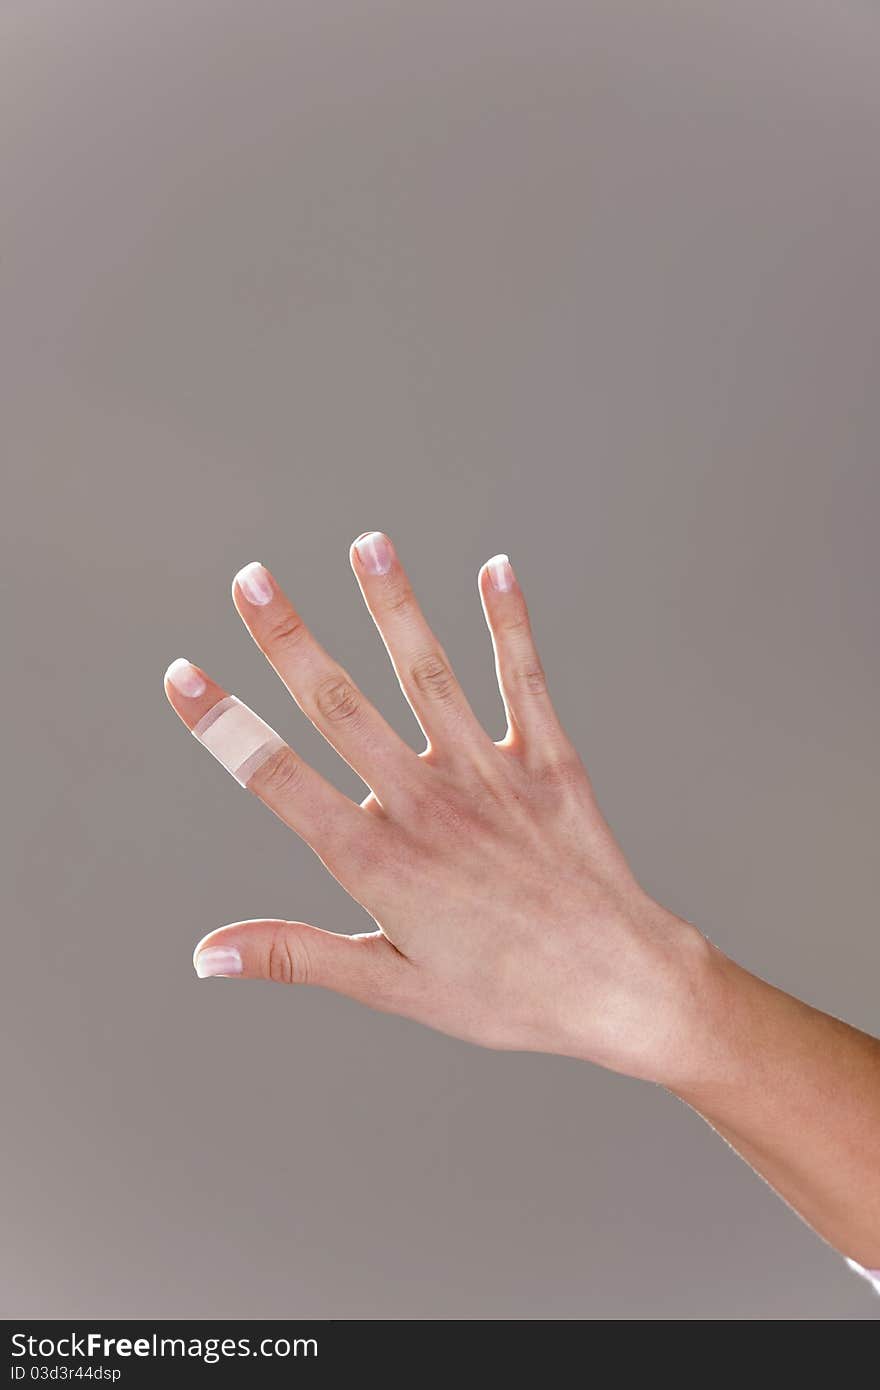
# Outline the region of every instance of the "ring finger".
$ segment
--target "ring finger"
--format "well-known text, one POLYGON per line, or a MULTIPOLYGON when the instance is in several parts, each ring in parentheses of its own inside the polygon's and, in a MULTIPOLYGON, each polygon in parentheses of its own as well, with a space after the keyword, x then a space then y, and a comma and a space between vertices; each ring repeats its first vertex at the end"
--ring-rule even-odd
POLYGON ((389 539, 383 533, 371 532, 359 537, 353 544, 351 554, 352 564, 366 603, 390 656, 404 694, 432 749, 452 755, 463 746, 472 750, 490 751, 492 742, 472 711, 442 647, 427 622, 389 539))

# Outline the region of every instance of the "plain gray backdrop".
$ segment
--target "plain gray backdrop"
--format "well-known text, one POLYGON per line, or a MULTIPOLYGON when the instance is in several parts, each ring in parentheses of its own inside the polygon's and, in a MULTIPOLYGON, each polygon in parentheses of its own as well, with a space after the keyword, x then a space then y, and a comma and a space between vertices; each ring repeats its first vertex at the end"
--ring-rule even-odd
POLYGON ((188 655, 254 706, 344 790, 363 788, 299 715, 234 614, 231 575, 253 558, 270 564, 314 629, 410 740, 421 745, 348 568, 349 542, 370 527, 390 532, 475 705, 496 738, 504 730, 474 578, 486 557, 508 550, 526 589, 557 704, 591 771, 600 801, 646 888, 755 972, 866 1029, 880 1028, 876 891, 880 346, 880 14, 874 4, 786 0, 247 0, 5 0, 2 9, 2 423, 9 480, 2 517, 6 600, 6 918, 2 959, 3 1173, 2 1312, 9 1316, 699 1319, 874 1319, 879 1301, 692 1113, 661 1090, 561 1058, 484 1052, 323 992, 195 979, 189 955, 203 932, 241 917, 280 914, 351 933, 370 923, 304 848, 191 740, 164 701, 161 675, 172 657, 188 655))

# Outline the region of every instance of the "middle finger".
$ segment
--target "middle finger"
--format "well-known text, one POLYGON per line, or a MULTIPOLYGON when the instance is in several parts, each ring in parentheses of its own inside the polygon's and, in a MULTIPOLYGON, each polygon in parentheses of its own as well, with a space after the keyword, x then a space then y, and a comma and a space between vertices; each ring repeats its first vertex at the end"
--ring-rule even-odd
POLYGON ((491 750, 492 742, 476 718, 440 644, 424 615, 390 541, 383 533, 373 532, 359 537, 352 547, 352 563, 366 603, 390 656, 403 691, 432 749, 450 755, 464 747, 471 752, 491 750))

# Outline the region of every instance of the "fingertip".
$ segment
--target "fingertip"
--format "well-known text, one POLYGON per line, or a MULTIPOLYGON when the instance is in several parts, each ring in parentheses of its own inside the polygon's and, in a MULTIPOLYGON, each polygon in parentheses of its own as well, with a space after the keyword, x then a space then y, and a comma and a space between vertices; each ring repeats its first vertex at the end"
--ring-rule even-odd
POLYGON ((269 571, 261 562, 253 561, 242 567, 234 576, 231 587, 234 602, 240 609, 239 598, 249 605, 256 607, 263 607, 270 603, 276 594, 277 588, 269 571))
POLYGON ((395 557, 394 547, 389 537, 382 531, 367 531, 357 537, 350 547, 350 560, 356 573, 362 573, 368 576, 379 576, 387 574, 392 567, 395 557))
POLYGON ((240 929, 246 923, 235 923, 210 931, 198 941, 192 953, 192 964, 197 975, 201 978, 222 974, 235 974, 239 975, 244 973, 244 959, 241 947, 240 929), (233 969, 223 970, 212 967, 228 962, 238 967, 233 969))
POLYGON ((219 977, 241 977, 244 973, 244 965, 240 952, 234 947, 210 946, 202 949, 194 959, 195 972, 200 979, 219 977))
POLYGON ((166 691, 170 699, 172 692, 177 697, 188 699, 196 699, 203 695, 207 688, 207 681, 203 672, 186 658, 180 657, 171 662, 165 673, 164 680, 166 691))
POLYGON ((378 532, 368 530, 361 533, 351 542, 349 550, 350 558, 354 561, 357 557, 357 548, 360 542, 364 541, 368 536, 379 534, 378 532))
POLYGON ((212 680, 203 670, 184 658, 177 658, 169 667, 165 674, 165 693, 172 707, 187 727, 192 729, 212 707, 225 697, 226 692, 212 680))
POLYGON ((515 576, 508 555, 504 553, 499 553, 485 562, 480 571, 480 582, 491 594, 506 593, 511 592, 515 586, 515 576))

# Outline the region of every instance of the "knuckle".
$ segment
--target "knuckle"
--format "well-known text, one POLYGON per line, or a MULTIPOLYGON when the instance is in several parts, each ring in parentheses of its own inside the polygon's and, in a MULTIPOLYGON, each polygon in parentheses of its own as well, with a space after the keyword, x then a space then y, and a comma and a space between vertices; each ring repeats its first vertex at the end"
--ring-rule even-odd
POLYGON ((525 605, 512 605, 512 611, 505 614, 498 625, 499 631, 505 634, 516 635, 520 634, 527 635, 531 632, 530 620, 525 605))
POLYGON ((286 984, 305 984, 309 982, 308 957, 300 942, 295 945, 288 934, 279 932, 272 939, 269 945, 266 963, 266 976, 273 981, 286 984))
POLYGON ((340 875, 359 892, 363 892, 371 901, 376 892, 387 886, 399 885, 405 862, 405 851, 397 838, 385 828, 370 827, 368 832, 350 836, 341 848, 345 861, 344 867, 340 866, 340 875))
POLYGON ((537 779, 541 787, 555 794, 565 795, 583 790, 585 780, 585 772, 583 764, 577 753, 572 750, 565 750, 550 759, 541 770, 537 779))
POLYGON ((409 584, 404 581, 394 581, 389 587, 383 599, 383 608, 388 612, 396 614, 406 613, 411 607, 413 602, 413 592, 409 584))
POLYGON ((419 799, 418 810, 420 822, 427 828, 432 841, 436 830, 441 830, 457 842, 468 843, 472 841, 479 824, 479 817, 473 788, 462 794, 441 785, 424 787, 419 799))
POLYGON ((270 647, 291 648, 297 646, 304 638, 306 634, 305 625, 300 617, 294 612, 289 612, 273 623, 266 635, 266 642, 270 647))
POLYGON ((314 697, 320 714, 327 720, 334 723, 350 721, 357 717, 362 705, 353 684, 343 677, 333 676, 319 686, 314 697))
POLYGON ((455 679, 450 669, 438 652, 430 652, 413 661, 410 669, 413 682, 416 688, 425 696, 439 701, 447 701, 452 695, 455 688, 455 679))
POLYGON ((539 660, 535 659, 518 665, 512 673, 514 682, 517 687, 528 694, 544 694, 548 688, 544 670, 539 660))
POLYGON ((260 795, 272 798, 289 795, 297 791, 303 781, 303 767, 290 748, 285 746, 272 753, 266 761, 258 770, 248 785, 260 795))

